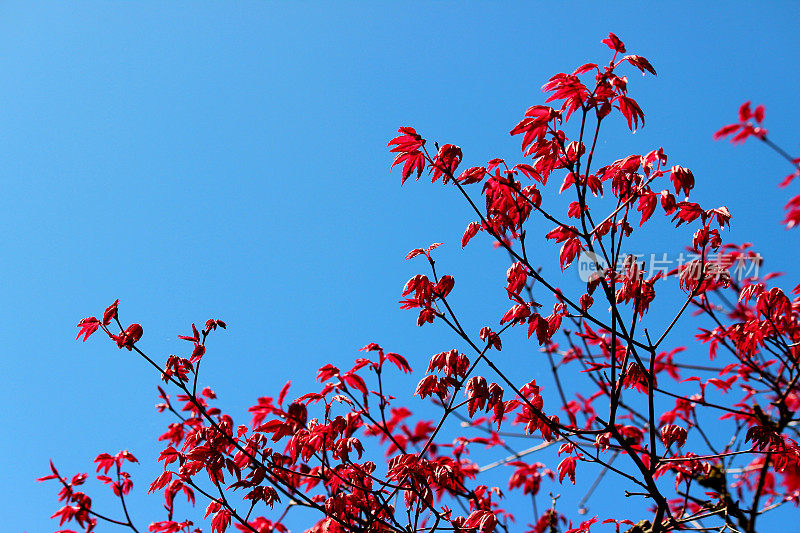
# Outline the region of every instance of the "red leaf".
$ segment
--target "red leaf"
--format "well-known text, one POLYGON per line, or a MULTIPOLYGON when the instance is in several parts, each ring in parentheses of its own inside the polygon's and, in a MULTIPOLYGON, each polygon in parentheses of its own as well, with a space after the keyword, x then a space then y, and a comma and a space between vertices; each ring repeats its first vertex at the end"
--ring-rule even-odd
POLYGON ((113 319, 117 317, 118 307, 119 301, 121 300, 117 299, 105 310, 102 321, 103 325, 109 325, 113 319))
POLYGON ((287 381, 280 391, 279 395, 278 396, 278 405, 282 405, 288 391, 290 387, 292 382, 291 381, 287 381))
POLYGON ((571 264, 580 252, 581 252, 582 248, 579 238, 571 238, 563 244, 559 255, 561 268, 562 271, 571 264))
POLYGON ((230 520, 231 514, 228 509, 222 509, 217 512, 212 520, 212 533, 224 533, 227 528, 230 524, 230 520))
POLYGON ((617 52, 621 53, 625 53, 626 49, 624 43, 613 33, 609 33, 609 37, 600 41, 611 49, 617 52))
POLYGON ((638 129, 640 120, 644 126, 644 114, 636 101, 624 95, 620 95, 616 97, 617 107, 626 119, 630 130, 634 132, 638 129))
POLYGON ((411 373, 411 368, 406 359, 402 356, 398 354, 389 352, 385 354, 386 359, 396 365, 399 369, 405 373, 411 373))
POLYGON ((469 223, 462 238, 461 245, 462 243, 462 248, 465 247, 468 242, 477 234, 481 227, 481 223, 474 221, 469 223))
POLYGON ((654 75, 656 75, 656 71, 647 59, 643 57, 635 55, 630 55, 623 58, 623 61, 628 61, 632 65, 638 69, 644 74, 645 71, 649 72, 654 75))
POLYGON ((568 477, 574 486, 575 482, 575 474, 577 459, 582 458, 582 454, 578 454, 578 456, 571 456, 567 457, 561 461, 557 468, 559 482, 563 484, 564 477, 568 477))
POLYGON ((92 335, 99 328, 100 322, 94 317, 88 317, 81 320, 77 325, 80 330, 76 338, 76 340, 82 336, 80 335, 84 335, 83 342, 85 342, 91 334, 92 335))

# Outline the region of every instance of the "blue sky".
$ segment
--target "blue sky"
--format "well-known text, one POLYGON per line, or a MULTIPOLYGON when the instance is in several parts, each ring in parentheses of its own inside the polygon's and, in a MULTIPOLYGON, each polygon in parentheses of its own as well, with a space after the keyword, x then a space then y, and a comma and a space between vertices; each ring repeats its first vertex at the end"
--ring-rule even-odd
MULTIPOLYGON (((144 325, 143 349, 160 358, 186 348, 175 336, 213 316, 228 321, 228 331, 211 339, 203 376, 238 422, 258 396, 273 394, 290 378, 298 393, 311 389, 316 368, 329 362, 347 365, 362 345, 374 341, 405 356, 420 373, 431 354, 458 345, 443 327, 416 328, 413 316, 396 308, 403 283, 425 265, 403 261, 408 249, 442 241, 437 266, 456 277, 455 297, 467 324, 476 328, 508 307, 502 293, 506 261, 483 240, 462 251, 458 242, 471 214, 451 189, 411 182, 401 189, 385 145, 399 126, 412 125, 429 138, 461 145, 467 165, 480 164, 496 156, 519 159, 519 141, 507 135, 527 107, 545 100, 539 88, 552 75, 588 61, 607 61, 607 49, 598 42, 612 30, 623 38, 629 51, 649 58, 659 73, 656 78, 630 73, 630 91, 646 112, 646 127, 631 137, 619 119, 600 150, 606 161, 663 146, 672 163, 691 167, 698 182, 692 200, 729 207, 733 215, 731 239, 756 243, 773 269, 791 272, 786 286, 797 284, 797 232, 787 233, 779 224, 788 194, 776 186, 790 168, 759 144, 737 148, 710 140, 714 130, 732 121, 742 100, 765 104, 771 138, 795 152, 798 145, 798 5, 793 2, 716 4, 535 3, 441 2, 431 3, 193 2, 6 2, 0 4, 0 171, 1 297, 0 322, 3 422, 0 496, 15 512, 4 516, 5 530, 37 532, 56 528, 47 518, 56 508, 55 487, 33 483, 52 457, 65 472, 87 471, 96 453, 129 448, 145 464, 132 471, 140 494, 155 475, 156 438, 169 419, 154 412, 156 375, 139 360, 99 338, 75 343, 76 322, 120 298, 122 320, 144 325)), ((535 350, 520 342, 522 353, 503 355, 535 376, 545 375, 535 350)), ((136 498, 142 525, 159 518, 160 498, 136 498)), ((409 395, 421 374, 395 382, 395 396, 409 395)), ((683 246, 666 234, 652 236, 651 246, 683 246)), ((541 245, 542 262, 555 264, 555 248, 541 245)))

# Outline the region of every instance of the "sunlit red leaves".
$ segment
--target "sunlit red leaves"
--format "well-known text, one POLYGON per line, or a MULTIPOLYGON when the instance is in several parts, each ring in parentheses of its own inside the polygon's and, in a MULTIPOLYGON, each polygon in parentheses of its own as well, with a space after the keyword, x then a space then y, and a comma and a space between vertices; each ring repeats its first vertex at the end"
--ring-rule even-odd
POLYGON ((441 379, 434 375, 427 375, 419 382, 415 390, 414 395, 424 399, 435 394, 442 400, 446 397, 448 389, 448 383, 445 379, 441 379))
POLYGON ((434 286, 432 290, 434 296, 439 298, 443 298, 447 297, 452 290, 455 282, 453 277, 449 275, 443 275, 440 279, 434 286))
POLYGON ((182 340, 185 340, 190 342, 199 343, 201 339, 200 338, 200 333, 197 329, 194 323, 192 325, 192 336, 179 335, 178 338, 182 340))
POLYGON ((546 234, 544 238, 553 240, 557 243, 560 243, 576 237, 579 235, 578 229, 573 226, 558 226, 546 234))
POLYGON ((584 248, 579 238, 571 238, 564 242, 559 253, 560 266, 562 271, 569 266, 578 256, 584 248))
POLYGON ((427 372, 444 370, 447 376, 453 376, 464 377, 469 367, 469 358, 455 349, 438 353, 432 356, 429 362, 427 372))
POLYGON ((118 305, 121 300, 117 299, 105 310, 102 321, 103 325, 108 326, 111 322, 111 321, 117 318, 118 310, 118 305))
POLYGON ((621 380, 623 388, 634 388, 641 393, 648 393, 649 387, 648 372, 637 362, 630 362, 621 380))
POLYGON ((131 453, 124 449, 113 456, 107 453, 103 453, 97 456, 94 462, 98 464, 96 472, 99 472, 102 468, 107 474, 113 466, 121 467, 124 461, 128 461, 134 463, 138 463, 138 461, 131 453))
MULTIPOLYGON (((105 310, 101 321, 94 317, 88 317, 81 320, 77 326, 80 330, 76 340, 82 336, 84 342, 96 331, 101 327, 108 326, 118 315, 119 298, 110 305, 105 310)), ((118 336, 111 337, 118 342, 120 349, 124 346, 131 350, 132 345, 141 337, 140 326, 135 324, 128 328, 131 330, 123 333, 118 336), (139 328, 134 328, 135 325, 139 328)))
MULTIPOLYGON (((729 136, 735 132, 739 131, 743 126, 739 124, 730 124, 725 126, 724 126, 714 133, 713 137, 715 141, 729 136)), ((734 143, 744 142, 744 140, 749 135, 745 134, 742 138, 741 134, 736 136, 734 143)))
POLYGON ((537 313, 534 313, 528 320, 528 336, 529 338, 535 333, 537 339, 540 345, 544 345, 550 338, 549 331, 549 325, 548 321, 537 313))
POLYGON ((676 207, 676 200, 674 196, 668 190, 663 190, 660 194, 660 199, 661 205, 667 215, 671 214, 675 211, 676 207))
MULTIPOLYGON (((530 107, 525 113, 525 117, 509 132, 512 136, 524 133, 522 144, 522 151, 525 152, 533 143, 542 141, 548 132, 549 125, 550 121, 556 120, 560 120, 561 116, 560 112, 555 110, 548 106, 540 105, 530 107)), ((524 170, 532 177, 539 174, 531 167, 524 170)), ((538 179, 544 183, 546 182, 540 176, 538 179)))
POLYGON ((692 250, 699 254, 707 247, 714 251, 718 250, 722 243, 719 231, 715 229, 711 230, 708 226, 704 226, 697 230, 693 236, 692 245, 692 250))
POLYGON ((53 463, 52 458, 49 463, 51 474, 40 477, 36 479, 37 482, 41 482, 54 479, 59 479, 60 475, 57 470, 53 463))
POLYGON ((738 300, 741 303, 747 305, 753 297, 760 295, 765 289, 764 283, 753 283, 746 285, 741 289, 738 300))
POLYGON ((483 167, 471 167, 466 170, 459 175, 456 180, 463 185, 471 184, 480 182, 486 174, 487 170, 483 167))
POLYGON ((470 222, 465 231, 461 243, 462 247, 465 247, 470 240, 476 235, 481 228, 481 222, 470 222))
POLYGON ((613 33, 609 33, 608 37, 600 41, 611 49, 619 53, 625 53, 626 49, 624 43, 613 33))
POLYGON ((522 188, 520 183, 513 178, 515 171, 507 171, 502 174, 499 169, 485 181, 482 192, 485 198, 486 214, 486 219, 482 220, 484 229, 496 236, 510 232, 515 235, 529 217, 533 206, 538 204, 537 193, 535 187, 529 186, 522 188))
POLYGON ((425 274, 417 274, 407 281, 402 292, 402 296, 406 296, 414 292, 417 306, 422 305, 429 300, 432 294, 434 285, 425 274))
POLYGON ((117 464, 117 459, 109 454, 104 453, 97 456, 94 462, 98 464, 96 472, 99 472, 102 468, 107 475, 108 471, 117 464))
POLYGON ((688 196, 690 191, 695 185, 695 180, 693 174, 689 169, 679 166, 673 166, 670 170, 670 178, 674 186, 676 194, 683 190, 686 196, 688 196))
MULTIPOLYGON (((517 170, 527 177, 533 179, 537 181, 543 185, 545 185, 547 180, 546 176, 542 176, 533 166, 523 163, 521 163, 514 166, 512 170, 517 170)), ((534 201, 538 207, 541 203, 541 196, 539 192, 534 188, 539 196, 538 200, 534 201)))
POLYGON ((73 519, 79 511, 79 508, 67 505, 65 505, 54 513, 50 518, 59 518, 59 526, 73 519))
POLYGON ((467 382, 465 393, 468 399, 468 408, 469 416, 472 417, 477 410, 483 408, 486 404, 489 394, 486 379, 481 376, 472 376, 467 382))
POLYGON ((787 212, 783 221, 787 228, 787 229, 791 229, 800 225, 800 195, 796 195, 785 205, 785 209, 787 212))
POLYGON ((474 510, 468 517, 464 525, 467 528, 472 528, 476 529, 482 533, 492 533, 498 525, 497 519, 493 512, 488 510, 474 510))
POLYGON ((286 436, 294 434, 294 428, 291 424, 281 420, 274 419, 266 422, 254 428, 255 432, 271 434, 271 438, 274 443, 286 436))
POLYGON ((765 111, 764 106, 760 105, 756 107, 755 111, 751 111, 749 100, 740 106, 738 114, 739 122, 724 126, 714 133, 713 139, 718 140, 733 135, 730 141, 734 144, 742 143, 750 137, 754 137, 762 140, 766 138, 768 131, 761 127, 765 111), (750 121, 752 118, 758 125, 756 126, 750 121))
POLYGON ((435 285, 425 275, 419 274, 410 279, 406 284, 403 290, 402 296, 408 296, 414 293, 412 297, 401 300, 401 309, 406 309, 421 308, 417 322, 420 326, 428 322, 432 322, 435 316, 435 312, 432 307, 434 299, 440 297, 434 293, 435 285))
POLYGON ((572 73, 573 75, 578 76, 594 70, 599 74, 600 72, 598 65, 593 63, 586 63, 576 68, 572 73))
POLYGON ((774 428, 758 425, 754 425, 748 429, 745 439, 746 443, 752 441, 755 449, 764 450, 782 447, 784 444, 784 440, 782 436, 775 432, 774 428))
POLYGON ((645 191, 639 195, 637 210, 642 213, 639 226, 641 227, 653 214, 658 204, 658 195, 651 191, 645 191))
POLYGON ((678 221, 676 228, 685 223, 690 223, 698 219, 705 223, 708 219, 716 220, 720 227, 727 225, 732 217, 726 206, 707 210, 703 210, 698 204, 686 201, 675 204, 675 214, 672 221, 678 221))
POLYGON ((560 73, 553 76, 541 89, 545 92, 550 92, 554 93, 545 101, 563 100, 560 111, 564 114, 564 118, 568 120, 573 112, 582 107, 589 98, 590 94, 589 90, 580 80, 576 75, 560 73))
POLYGON ((527 268, 520 262, 515 262, 508 268, 506 275, 507 283, 506 290, 511 293, 519 294, 520 292, 525 286, 527 279, 527 268))
POLYGON ((176 533, 182 530, 184 530, 193 525, 192 521, 178 522, 170 520, 162 521, 150 523, 149 531, 152 533, 176 533))
POLYGON ((758 295, 756 308, 759 314, 772 320, 773 324, 782 322, 784 317, 789 317, 792 312, 792 305, 789 299, 780 288, 774 287, 768 291, 762 292, 758 295))
POLYGON ((564 533, 591 533, 590 529, 592 525, 598 522, 597 516, 585 521, 581 521, 578 527, 573 527, 572 521, 569 522, 568 528, 564 533))
POLYGON ((684 446, 687 437, 687 433, 685 429, 676 425, 670 424, 662 427, 659 433, 664 447, 668 449, 673 443, 680 447, 684 446))
POLYGON ((744 122, 753 117, 758 123, 763 122, 765 109, 763 105, 758 105, 754 113, 751 109, 751 102, 747 101, 741 105, 738 111, 739 122, 744 122))
POLYGON ((521 487, 525 495, 530 494, 535 495, 539 493, 542 480, 548 477, 553 480, 555 475, 550 469, 546 469, 544 464, 539 462, 530 464, 522 461, 512 461, 507 464, 516 468, 509 480, 508 489, 515 489, 521 487))
POLYGON ((494 408, 496 413, 498 422, 502 419, 504 408, 503 398, 504 390, 496 383, 492 383, 488 385, 485 378, 481 376, 473 376, 467 382, 465 393, 468 399, 468 412, 470 417, 473 417, 476 411, 483 409, 488 412, 494 408))
POLYGON ((217 319, 208 319, 205 324, 205 331, 208 332, 215 330, 217 327, 221 327, 222 329, 226 329, 227 325, 224 321, 217 319))
POLYGON ((88 317, 81 320, 77 325, 79 332, 76 338, 76 340, 82 336, 84 336, 83 341, 84 343, 100 326, 100 322, 97 318, 93 317, 88 317))
POLYGON ((406 359, 400 355, 395 353, 390 352, 385 354, 386 359, 396 365, 398 369, 405 373, 411 373, 411 368, 408 363, 406 359))
POLYGON ((635 132, 639 126, 639 121, 644 127, 644 113, 636 101, 629 97, 620 94, 616 99, 616 106, 625 118, 631 131, 635 132))
POLYGON ((515 324, 523 322, 531 315, 530 304, 523 302, 511 307, 502 317, 500 323, 504 324, 508 322, 512 322, 515 324))
POLYGON ((226 509, 221 509, 217 511, 212 519, 211 526, 212 524, 212 533, 224 533, 230 524, 231 520, 231 514, 230 510, 226 509))
POLYGON ((699 218, 704 216, 704 211, 698 204, 691 202, 680 202, 676 204, 676 212, 672 221, 678 220, 677 227, 684 223, 690 223, 699 218))
POLYGON ((626 61, 638 69, 644 74, 646 71, 656 76, 656 71, 647 59, 643 57, 636 55, 629 55, 624 57, 623 57, 622 61, 626 61))
POLYGON ((401 135, 391 140, 387 146, 394 146, 390 151, 398 154, 395 158, 392 164, 392 168, 401 163, 403 164, 402 171, 402 178, 401 185, 405 182, 407 178, 416 172, 418 180, 421 175, 425 167, 425 154, 419 149, 424 146, 425 141, 412 127, 402 127, 398 131, 401 135))
POLYGON ((175 450, 172 446, 169 446, 161 452, 158 459, 159 462, 163 460, 164 462, 164 467, 176 461, 180 458, 180 453, 175 450))
POLYGON ((120 349, 125 348, 129 350, 132 350, 135 343, 141 339, 143 332, 142 326, 138 324, 131 324, 126 330, 113 337, 120 349))
POLYGON ((573 485, 575 484, 575 476, 577 461, 583 458, 583 454, 576 454, 578 455, 565 457, 559 464, 557 468, 559 482, 562 483, 565 477, 569 478, 573 485))
POLYGON ((487 343, 488 347, 493 347, 499 351, 502 349, 502 345, 500 336, 497 333, 493 332, 491 328, 487 327, 482 327, 479 333, 479 338, 487 343))
MULTIPOLYGON (((401 301, 401 309, 409 309, 420 308, 417 323, 420 326, 426 323, 433 322, 436 315, 433 305, 436 300, 446 298, 453 289, 455 281, 453 277, 448 275, 443 276, 439 281, 434 284, 426 275, 418 274, 410 279, 405 285, 401 296, 411 296, 401 301)), ((418 249, 411 252, 407 258, 412 257, 421 253, 428 253, 418 249)), ((433 260, 429 258, 432 265, 433 260)))
POLYGON ((174 508, 174 500, 179 492, 183 493, 188 503, 194 506, 196 502, 194 490, 178 479, 174 479, 167 487, 164 492, 165 502, 165 507, 170 513, 174 508))
POLYGON ((567 215, 570 218, 574 218, 579 219, 582 212, 588 211, 588 206, 582 209, 580 202, 575 201, 571 202, 568 208, 567 215))
MULTIPOLYGON (((152 523, 152 531, 174 533, 190 526, 171 520, 173 496, 198 472, 220 483, 226 469, 234 479, 227 489, 245 489, 244 499, 269 505, 279 500, 271 482, 319 507, 327 516, 309 530, 313 533, 345 533, 349 526, 331 518, 364 516, 391 521, 394 503, 381 504, 388 492, 374 463, 357 464, 366 445, 356 436, 359 429, 382 445, 389 462, 389 480, 397 484, 397 503, 424 514, 438 497, 462 498, 466 480, 478 472, 477 448, 505 445, 499 426, 506 417, 547 441, 560 437, 596 444, 598 452, 629 446, 648 469, 657 458, 648 437, 659 438, 666 448, 687 446, 687 430, 696 424, 695 409, 714 396, 745 394, 747 398, 727 413, 746 429, 749 442, 770 452, 775 471, 795 469, 794 447, 766 422, 756 425, 750 412, 759 388, 772 382, 762 377, 777 368, 788 375, 798 354, 796 318, 798 302, 749 279, 729 314, 719 310, 720 323, 698 334, 697 341, 708 343, 711 355, 728 348, 737 363, 724 365, 716 377, 688 378, 699 383, 702 394, 676 398, 674 408, 660 414, 657 426, 623 406, 607 425, 593 409, 608 397, 611 386, 629 402, 645 403, 628 389, 652 394, 651 379, 681 379, 678 370, 693 373, 697 362, 679 360, 679 349, 664 353, 644 344, 643 326, 632 330, 655 297, 654 277, 637 260, 618 263, 587 283, 585 294, 566 295, 543 280, 529 256, 539 251, 527 218, 543 217, 558 226, 545 237, 561 245, 559 258, 562 271, 575 261, 586 246, 596 249, 614 239, 610 255, 625 257, 618 245, 635 230, 628 215, 641 212, 640 228, 660 206, 679 225, 700 221, 691 241, 699 260, 679 269, 681 287, 694 292, 692 304, 717 306, 716 294, 701 294, 725 286, 725 269, 746 252, 723 247, 718 229, 730 224, 728 208, 705 209, 691 202, 678 202, 670 190, 656 191, 652 187, 675 189, 677 196, 687 196, 696 183, 690 170, 676 165, 667 172, 663 149, 626 157, 591 172, 584 164, 591 142, 570 138, 557 128, 577 110, 586 114, 590 135, 596 118, 603 119, 616 104, 633 131, 645 120, 637 103, 627 95, 627 79, 613 72, 622 63, 655 75, 650 61, 634 54, 617 59, 626 47, 613 33, 603 42, 616 53, 606 68, 588 62, 569 74, 556 74, 544 87, 561 107, 532 106, 510 134, 522 136, 522 149, 534 160, 513 166, 498 158, 465 170, 455 178, 459 186, 481 182, 486 208, 478 201, 479 220, 469 223, 462 237, 462 247, 483 230, 512 251, 514 262, 506 273, 505 292, 513 304, 499 321, 507 327, 524 324, 549 356, 559 356, 562 384, 574 385, 566 372, 580 364, 597 386, 589 398, 567 396, 557 406, 569 415, 569 426, 542 412, 544 401, 534 380, 520 388, 519 396, 504 402, 502 387, 471 371, 469 358, 455 349, 433 355, 426 376, 417 384, 416 395, 437 399, 446 406, 462 390, 467 398, 455 408, 468 414, 473 425, 487 433, 442 440, 435 420, 418 420, 384 390, 389 384, 380 381, 386 360, 405 373, 411 370, 406 359, 370 342, 348 372, 328 363, 318 370, 320 385, 284 407, 288 383, 276 397, 259 397, 250 426, 234 426, 232 418, 205 402, 216 397, 210 389, 177 395, 181 417, 159 439, 169 442, 159 458, 165 469, 150 485, 151 491, 164 490, 170 520, 152 523), (552 176, 568 196, 560 213, 543 210, 540 187, 552 176), (520 296, 536 277, 535 289, 556 303, 549 317, 536 312, 541 306, 520 296), (603 182, 608 182, 618 209, 611 214, 585 194, 603 195, 603 182), (578 332, 565 335, 568 345, 558 347, 553 338, 563 319, 574 320, 578 332), (767 355, 766 347, 782 356, 782 342, 792 345, 784 359, 767 355), (380 413, 365 402, 374 395, 380 397, 380 413), (708 252, 719 250, 722 263, 713 266, 708 252), (589 88, 577 77, 594 78, 598 85, 589 88), (652 377, 642 354, 654 357, 652 377), (280 440, 285 447, 279 452, 265 446, 280 440), (615 312, 633 324, 626 332, 615 312), (563 226, 564 214, 580 227, 563 226), (532 181, 522 188, 522 175, 532 181)), ((401 128, 389 145, 402 172, 402 181, 429 168, 434 180, 455 177, 464 154, 457 146, 444 144, 431 161, 424 149, 425 141, 411 128, 401 128)), ((403 289, 402 308, 419 310, 418 325, 450 316, 439 303, 454 290, 454 277, 433 271, 412 277, 403 289)), ((491 498, 492 488, 470 485, 469 508, 458 518, 445 506, 442 519, 456 530, 494 531, 507 515, 491 498)), ((202 330, 180 337, 194 345, 191 359, 170 355, 164 371, 167 381, 187 383, 204 351, 205 335, 225 323, 210 319, 202 330)), ((540 463, 517 462, 509 486, 534 495, 544 478, 556 476, 540 463)), ((653 464, 658 476, 669 470, 682 483, 708 476, 711 464, 687 455, 685 463, 653 464)), ((532 528, 543 533, 561 519, 561 531, 584 533, 597 521, 595 517, 574 528, 551 509, 532 528)), ((213 533, 228 530, 233 517, 224 499, 209 505, 213 533)), ((740 122, 726 135, 764 131, 748 122, 763 120, 763 108, 741 108, 740 122)), ((116 318, 118 300, 99 319, 91 317, 77 325, 84 340, 116 318)), ((794 413, 800 406, 797 393, 763 401, 772 416, 784 406, 794 413)), ((478 358, 490 360, 490 348, 501 349, 500 335, 487 326, 477 334, 485 344, 478 358)), ((570 455, 557 466, 559 483, 568 478, 574 485, 576 465, 583 455, 570 455)), ((120 347, 132 349, 141 336, 141 326, 134 324, 114 338, 120 347)), ((258 531, 285 531, 283 524, 248 518, 250 527, 258 531)), ((108 473, 120 460, 107 454, 98 457, 98 469, 108 473)), ((74 501, 55 515, 75 519, 82 508, 74 501)), ((125 492, 129 478, 122 472, 118 482, 101 475, 101 480, 125 492)), ((406 258, 424 255, 433 268, 432 247, 412 250, 406 258)), ((158 411, 173 411, 168 395, 161 390, 158 411)), ((754 474, 743 474, 745 482, 730 489, 752 490, 754 474)), ((765 483, 770 497, 782 496, 771 478, 765 483)), ((756 472, 765 463, 762 456, 750 469, 756 472)), ((574 454, 578 448, 566 443, 561 450, 574 454)), ((85 478, 78 476, 67 482, 77 487, 85 478)), ((774 381, 779 387, 789 382, 785 376, 774 381)), ((422 518, 420 528, 432 526, 422 518)))
POLYGON ((681 289, 697 294, 701 294, 709 290, 721 287, 728 287, 731 282, 730 272, 722 265, 718 263, 699 260, 692 260, 680 266, 678 270, 679 274, 679 285, 681 289))
POLYGON ((148 493, 152 493, 165 487, 169 484, 172 479, 173 472, 169 471, 166 471, 161 474, 150 484, 149 488, 148 493))
POLYGON ((175 378, 182 382, 188 381, 189 373, 194 372, 194 367, 189 359, 179 357, 171 354, 167 359, 162 377, 163 381, 168 382, 170 378, 175 378))
POLYGON ((445 184, 449 181, 450 177, 454 177, 456 170, 462 159, 463 155, 461 149, 457 146, 450 144, 444 144, 439 150, 432 163, 432 181, 434 182, 441 177, 445 184))
POLYGON ((533 171, 523 172, 523 174, 529 175, 544 185, 553 171, 561 168, 565 168, 565 164, 562 147, 566 141, 566 136, 563 131, 557 130, 553 130, 548 137, 532 144, 524 151, 524 156, 530 156, 534 158, 533 171))
POLYGON ((732 216, 726 206, 722 206, 720 207, 707 210, 706 213, 710 220, 716 220, 720 228, 725 226, 729 226, 729 223, 732 216))
POLYGON ((363 394, 364 398, 366 398, 368 391, 366 384, 363 378, 357 374, 348 372, 341 376, 344 383, 352 387, 357 390, 363 394))
POLYGON ((592 307, 594 300, 592 296, 588 294, 584 294, 579 298, 579 303, 582 311, 586 311, 592 307))
MULTIPOLYGON (((260 501, 271 507, 277 502, 280 502, 281 500, 277 492, 273 487, 265 486, 257 486, 244 497, 245 500, 249 500, 254 504, 260 501)), ((349 440, 356 440, 354 439, 346 439, 349 440)), ((359 451, 359 458, 361 455, 359 451)))
POLYGON ((409 252, 405 257, 406 261, 407 260, 411 259, 419 255, 425 255, 430 261, 431 257, 430 252, 439 247, 443 243, 434 243, 426 248, 417 248, 409 252))
POLYGON ((391 140, 387 146, 394 146, 391 151, 394 152, 409 152, 420 149, 425 144, 425 140, 416 132, 414 128, 408 127, 402 127, 397 131, 403 135, 401 135, 391 140))

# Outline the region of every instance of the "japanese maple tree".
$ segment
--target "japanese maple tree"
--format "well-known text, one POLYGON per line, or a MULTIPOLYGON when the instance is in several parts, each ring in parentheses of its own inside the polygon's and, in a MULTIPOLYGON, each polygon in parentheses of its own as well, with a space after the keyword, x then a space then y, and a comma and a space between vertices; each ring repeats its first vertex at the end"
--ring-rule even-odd
MULTIPOLYGON (((79 339, 103 333, 119 347, 137 354, 160 375, 158 411, 170 416, 159 459, 164 471, 148 487, 164 498, 164 516, 140 517, 125 502, 134 485, 129 470, 138 460, 129 451, 97 455, 95 477, 119 498, 119 509, 97 509, 83 487, 89 474, 64 475, 51 461, 49 474, 41 478, 58 484, 61 505, 52 518, 88 532, 100 524, 156 533, 198 532, 201 519, 210 519, 211 533, 287 531, 287 514, 294 508, 304 508, 308 531, 319 533, 378 531, 511 531, 586 533, 593 531, 662 532, 676 530, 756 532, 764 513, 794 509, 800 501, 800 449, 797 444, 800 403, 800 285, 782 290, 750 244, 724 242, 732 215, 724 205, 701 205, 689 199, 694 188, 705 181, 680 164, 670 164, 663 148, 600 162, 595 156, 602 124, 621 116, 631 131, 644 126, 645 113, 629 93, 626 73, 657 74, 647 58, 628 54, 621 39, 608 34, 606 63, 587 63, 544 83, 545 102, 531 106, 509 133, 521 143, 522 155, 517 163, 498 158, 468 167, 459 146, 433 142, 408 126, 388 143, 403 182, 427 174, 472 209, 460 246, 472 246, 483 237, 509 258, 503 295, 509 302, 504 315, 482 317, 484 327, 469 331, 450 295, 461 289, 435 260, 438 243, 412 250, 406 257, 421 268, 401 290, 401 307, 415 313, 417 325, 451 329, 455 347, 433 353, 414 391, 390 390, 386 374, 413 372, 406 358, 375 343, 367 344, 354 362, 334 361, 319 369, 316 390, 294 392, 288 383, 274 395, 258 397, 247 424, 222 411, 211 388, 197 389, 208 337, 222 333, 227 323, 215 318, 179 336, 187 343, 185 354, 162 358, 146 353, 142 325, 125 322, 117 300, 102 315, 79 321, 79 339), (657 224, 669 226, 689 257, 672 268, 658 268, 628 250, 634 236, 645 235, 657 224), (552 372, 554 387, 543 387, 501 356, 505 338, 526 336, 552 372), (604 476, 621 504, 590 517, 583 506, 604 476), (558 504, 562 484, 585 485, 579 510, 558 504), (690 345, 673 344, 675 325, 689 322, 697 332, 690 345), (433 419, 412 411, 408 399, 413 395, 433 403, 438 414, 433 419), (548 232, 529 231, 533 220, 548 224, 548 232), (679 295, 678 307, 656 295, 679 295), (555 198, 568 198, 566 210, 555 198)), ((741 106, 738 122, 719 129, 715 138, 731 136, 734 143, 753 137, 783 156, 794 169, 781 186, 800 176, 800 158, 793 158, 767 136, 764 107, 741 106)), ((800 194, 788 201, 785 223, 789 229, 800 224, 800 194)))

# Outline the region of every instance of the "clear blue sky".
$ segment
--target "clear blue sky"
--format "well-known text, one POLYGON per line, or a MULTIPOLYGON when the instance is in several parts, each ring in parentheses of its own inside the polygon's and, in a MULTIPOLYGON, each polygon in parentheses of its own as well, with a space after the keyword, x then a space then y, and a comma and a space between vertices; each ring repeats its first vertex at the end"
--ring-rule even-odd
MULTIPOLYGON (((0 3, 0 235, 0 312, 2 421, 0 487, 6 531, 38 532, 57 529, 48 517, 56 508, 55 487, 33 483, 52 457, 65 472, 87 471, 96 453, 129 448, 145 465, 132 470, 140 495, 155 475, 156 438, 169 419, 154 412, 156 376, 138 359, 98 338, 75 343, 76 322, 120 298, 122 320, 144 325, 143 349, 160 358, 186 348, 175 336, 211 316, 227 320, 230 330, 211 339, 203 373, 238 422, 259 395, 274 394, 287 378, 295 381, 297 393, 312 388, 315 369, 328 362, 347 364, 371 340, 405 355, 420 373, 431 354, 458 345, 443 327, 416 328, 413 316, 396 309, 402 284, 422 266, 402 260, 407 250, 440 240, 439 267, 455 275, 457 300, 467 323, 477 328, 487 313, 502 313, 505 258, 491 252, 485 239, 462 252, 458 242, 471 215, 451 190, 419 182, 399 188, 399 174, 390 175, 386 143, 399 126, 412 125, 432 139, 461 145, 467 164, 480 164, 495 156, 518 158, 519 142, 507 134, 528 106, 544 101, 539 87, 552 75, 588 61, 606 61, 607 49, 598 41, 614 30, 633 52, 651 59, 659 77, 630 76, 630 91, 645 110, 647 126, 634 136, 625 135, 621 122, 609 130, 606 160, 663 146, 673 162, 692 168, 698 183, 693 200, 731 208, 734 238, 756 242, 774 268, 796 273, 786 283, 797 284, 797 231, 787 234, 779 224, 788 194, 776 186, 790 168, 759 144, 737 148, 710 140, 714 129, 733 120, 739 103, 748 99, 767 105, 767 125, 775 141, 796 152, 800 135, 798 3, 631 3, 347 2, 6 2, 0 3)), ((159 495, 131 502, 142 525, 161 518, 159 495)), ((533 376, 546 376, 529 344, 527 350, 503 355, 533 376)), ((410 394, 421 374, 395 383, 396 395, 410 394)), ((554 261, 553 247, 542 247, 543 262, 554 261)), ((601 498, 592 508, 603 517, 601 498)))

